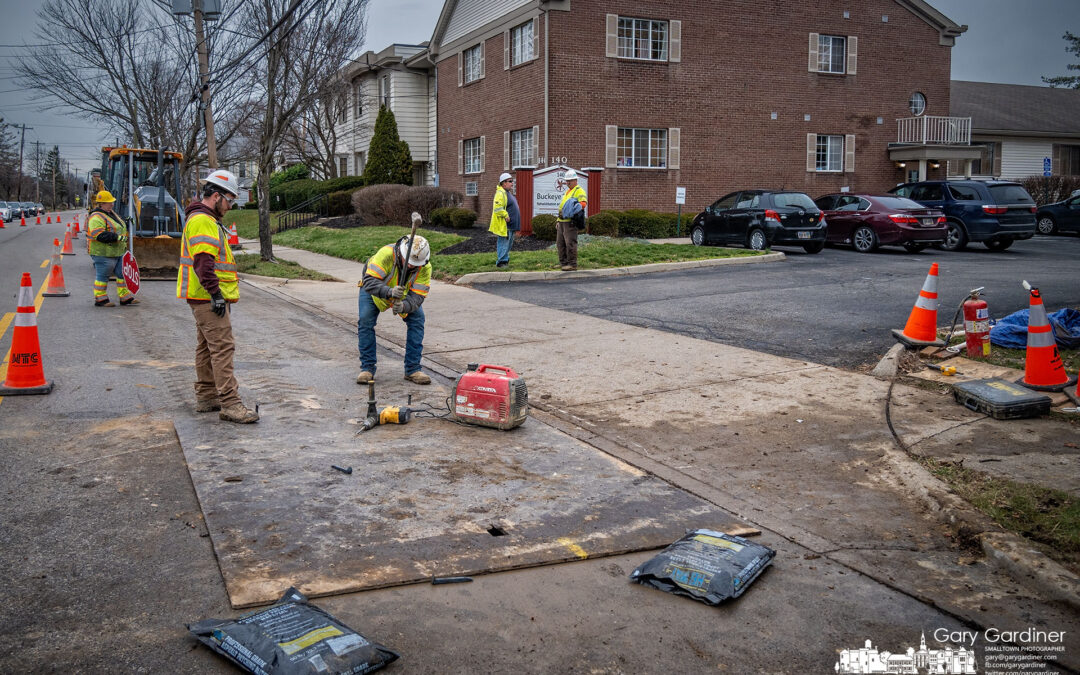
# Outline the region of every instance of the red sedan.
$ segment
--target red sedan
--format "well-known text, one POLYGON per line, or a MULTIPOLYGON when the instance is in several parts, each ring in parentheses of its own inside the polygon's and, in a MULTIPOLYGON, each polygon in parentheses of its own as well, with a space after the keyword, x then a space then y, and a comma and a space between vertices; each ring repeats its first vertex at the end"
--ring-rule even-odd
POLYGON ((877 195, 837 193, 823 196, 814 201, 822 211, 827 224, 827 243, 852 245, 858 252, 870 252, 883 245, 901 245, 910 252, 917 252, 945 240, 947 229, 943 211, 925 207, 909 199, 892 195, 877 195))

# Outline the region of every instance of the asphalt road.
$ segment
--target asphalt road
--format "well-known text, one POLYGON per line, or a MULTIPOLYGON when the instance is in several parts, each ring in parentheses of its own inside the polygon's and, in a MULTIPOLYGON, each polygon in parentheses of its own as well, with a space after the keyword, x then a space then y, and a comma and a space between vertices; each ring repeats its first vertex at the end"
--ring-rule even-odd
POLYGON ((871 254, 859 254, 848 248, 829 248, 813 256, 790 246, 777 248, 789 256, 785 262, 745 266, 723 266, 678 272, 557 282, 522 282, 479 285, 479 290, 539 305, 839 367, 854 367, 877 360, 894 342, 889 329, 903 327, 933 261, 939 263, 939 326, 948 323, 971 289, 982 286, 993 319, 1028 307, 1028 295, 1019 282, 1025 279, 1041 289, 1049 312, 1068 306, 1080 308, 1080 236, 1036 237, 1001 253, 990 252, 978 243, 957 254, 932 249, 912 255, 899 248, 886 248, 871 254))

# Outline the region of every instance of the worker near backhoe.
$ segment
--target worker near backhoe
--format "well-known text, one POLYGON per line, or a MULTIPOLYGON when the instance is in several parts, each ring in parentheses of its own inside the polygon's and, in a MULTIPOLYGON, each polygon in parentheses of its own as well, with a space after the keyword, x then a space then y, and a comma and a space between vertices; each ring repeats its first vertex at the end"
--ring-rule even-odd
POLYGON ((119 303, 125 306, 140 303, 134 294, 128 291, 122 271, 122 257, 127 249, 128 233, 124 221, 113 212, 115 198, 106 190, 100 190, 94 197, 96 205, 90 213, 87 223, 88 251, 93 263, 95 274, 93 293, 95 307, 115 307, 108 296, 108 282, 110 274, 115 275, 119 303))
POLYGON ((577 269, 578 230, 584 228, 584 212, 587 205, 587 195, 584 189, 578 185, 578 177, 575 169, 568 169, 563 177, 568 186, 560 203, 556 226, 556 246, 561 271, 572 271, 577 269))
POLYGON ((235 174, 225 170, 213 170, 203 183, 202 199, 191 203, 185 211, 186 219, 183 230, 176 297, 187 300, 195 319, 197 334, 197 346, 195 356, 196 380, 195 384, 196 412, 219 411, 219 419, 242 424, 257 422, 259 414, 243 405, 239 395, 233 364, 235 347, 230 318, 230 307, 239 300, 237 267, 221 219, 228 212, 240 191, 235 174))
POLYGON ((429 292, 432 269, 430 262, 430 245, 424 237, 416 234, 409 249, 410 235, 405 235, 394 244, 381 247, 367 262, 360 285, 362 289, 358 299, 358 347, 362 370, 356 378, 357 384, 366 384, 374 379, 376 370, 376 347, 375 326, 380 314, 389 308, 406 323, 406 346, 404 360, 404 379, 420 385, 430 384, 431 378, 421 371, 425 317, 421 306, 429 292))

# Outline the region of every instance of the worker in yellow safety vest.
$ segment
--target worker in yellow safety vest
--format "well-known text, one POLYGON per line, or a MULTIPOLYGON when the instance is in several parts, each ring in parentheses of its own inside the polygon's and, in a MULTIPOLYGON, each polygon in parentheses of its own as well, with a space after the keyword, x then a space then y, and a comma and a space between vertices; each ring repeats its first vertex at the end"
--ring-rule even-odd
POLYGON ((421 306, 429 293, 432 270, 430 262, 430 245, 424 237, 416 235, 409 247, 410 235, 405 235, 394 244, 381 247, 367 262, 362 280, 358 285, 362 287, 358 300, 358 349, 362 369, 355 382, 365 384, 374 379, 376 368, 376 349, 375 326, 381 312, 390 309, 405 322, 407 331, 404 361, 405 379, 419 385, 430 384, 431 378, 421 371, 425 317, 421 306))
POLYGON ((556 226, 556 245, 561 271, 572 271, 577 269, 578 230, 584 228, 584 216, 587 205, 587 195, 584 189, 578 185, 578 177, 575 169, 568 169, 563 176, 568 186, 560 203, 556 226))
POLYGON ((220 221, 232 206, 240 192, 236 175, 226 170, 213 170, 203 183, 203 198, 190 204, 186 210, 186 220, 183 231, 177 287, 177 297, 186 300, 194 315, 197 332, 195 363, 197 379, 195 383, 196 412, 219 411, 219 419, 237 423, 252 423, 259 419, 258 413, 244 406, 239 396, 233 365, 235 344, 232 333, 229 307, 239 300, 237 266, 227 239, 228 235, 220 221))
POLYGON ((96 207, 91 211, 87 222, 88 252, 93 262, 95 273, 93 293, 95 307, 115 307, 108 297, 107 288, 110 274, 115 275, 119 303, 124 306, 138 304, 139 300, 127 289, 122 270, 122 257, 127 249, 128 233, 125 223, 113 210, 115 199, 111 193, 106 190, 101 190, 95 196, 96 207))

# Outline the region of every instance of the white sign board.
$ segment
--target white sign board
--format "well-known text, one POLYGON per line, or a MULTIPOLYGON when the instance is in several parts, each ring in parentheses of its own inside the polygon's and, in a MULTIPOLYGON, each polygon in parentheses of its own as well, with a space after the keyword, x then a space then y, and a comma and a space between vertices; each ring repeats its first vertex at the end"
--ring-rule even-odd
POLYGON ((686 187, 676 187, 676 196, 675 203, 678 205, 684 205, 686 202, 686 187))
MULTIPOLYGON (((548 214, 557 216, 560 203, 566 191, 568 186, 564 176, 569 167, 560 165, 550 167, 535 171, 533 177, 533 215, 548 214)), ((583 187, 587 187, 588 173, 578 169, 578 184, 583 187)))

